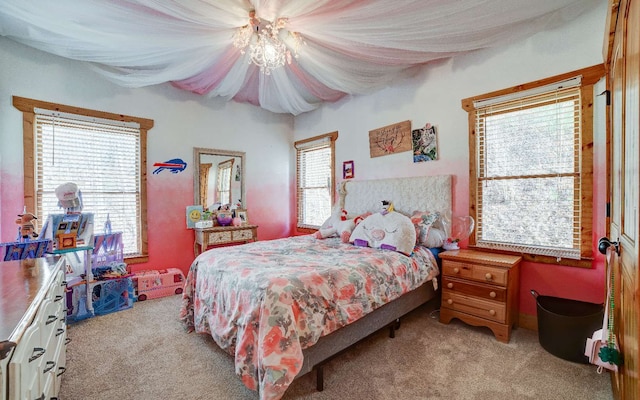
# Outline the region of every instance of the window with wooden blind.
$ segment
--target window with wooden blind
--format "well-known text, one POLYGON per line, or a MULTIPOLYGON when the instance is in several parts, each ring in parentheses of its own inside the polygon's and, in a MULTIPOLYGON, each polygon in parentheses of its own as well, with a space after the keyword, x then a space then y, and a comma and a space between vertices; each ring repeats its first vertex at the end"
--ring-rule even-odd
POLYGON ((23 135, 25 167, 25 205, 39 216, 62 212, 55 193, 56 187, 66 182, 76 183, 81 191, 84 212, 94 213, 95 232, 99 233, 108 216, 113 231, 122 232, 126 263, 144 262, 148 261, 146 220, 146 133, 153 125, 154 121, 14 97, 14 106, 22 111, 25 119, 23 135), (26 119, 33 121, 27 124, 26 119))
POLYGON ((331 133, 295 142, 297 157, 296 167, 297 187, 297 227, 304 229, 318 229, 331 214, 331 210, 334 200, 335 154, 334 156, 335 142, 338 136, 338 132, 331 133))
POLYGON ((476 223, 475 235, 470 240, 470 246, 523 254, 530 260, 585 266, 592 264, 579 262, 592 258, 593 122, 592 118, 593 85, 602 75, 600 66, 485 95, 463 100, 463 108, 469 111, 470 137, 470 212, 476 223))

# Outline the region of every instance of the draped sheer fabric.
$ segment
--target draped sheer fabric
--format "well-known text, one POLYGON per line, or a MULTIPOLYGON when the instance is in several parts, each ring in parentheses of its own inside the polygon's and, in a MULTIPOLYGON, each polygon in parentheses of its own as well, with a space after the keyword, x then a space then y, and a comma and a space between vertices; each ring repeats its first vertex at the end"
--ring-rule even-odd
POLYGON ((85 62, 108 79, 124 87, 141 87, 169 82, 176 87, 203 95, 250 103, 276 113, 300 114, 314 109, 324 102, 333 102, 347 95, 366 94, 387 85, 412 68, 432 61, 483 48, 507 44, 541 31, 562 25, 599 4, 603 0, 396 0, 81 0, 2 0, 0 11, 0 35, 53 54, 85 62), (242 54, 232 43, 236 29, 247 24, 252 8, 260 19, 272 21, 285 16, 289 21, 279 35, 291 50, 295 44, 288 32, 298 32, 305 43, 298 48, 299 57, 266 75, 250 62, 249 52, 242 54))

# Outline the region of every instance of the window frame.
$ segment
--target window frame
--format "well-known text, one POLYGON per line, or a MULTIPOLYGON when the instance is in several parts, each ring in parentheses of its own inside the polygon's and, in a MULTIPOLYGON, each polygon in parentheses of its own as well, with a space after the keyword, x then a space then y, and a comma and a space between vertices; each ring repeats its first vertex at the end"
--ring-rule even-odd
POLYGON ((123 122, 132 122, 140 124, 140 177, 140 210, 141 224, 140 233, 141 253, 133 256, 124 257, 127 264, 145 263, 149 261, 147 227, 147 133, 154 125, 154 120, 88 109, 15 96, 13 96, 13 106, 22 112, 23 116, 23 163, 24 185, 24 205, 30 210, 36 210, 36 203, 35 154, 35 130, 36 108, 84 116, 123 122))
MULTIPOLYGON (((468 98, 461 100, 462 107, 468 114, 469 144, 469 214, 478 222, 478 208, 479 202, 477 189, 478 181, 478 164, 476 122, 476 109, 475 102, 521 93, 526 96, 525 92, 570 79, 581 75, 580 91, 581 101, 580 119, 582 129, 581 133, 580 154, 581 163, 580 176, 580 259, 559 258, 552 256, 522 253, 524 260, 534 262, 588 268, 592 268, 593 256, 593 226, 594 222, 593 203, 593 127, 593 118, 594 86, 605 74, 604 64, 589 67, 496 91, 468 98)), ((477 245, 476 231, 469 239, 469 248, 486 249, 477 245)), ((508 254, 517 254, 514 252, 490 249, 493 251, 508 254)))
POLYGON ((335 184, 336 180, 335 175, 335 143, 338 137, 338 131, 332 132, 305 139, 294 142, 294 147, 296 150, 296 227, 298 232, 307 233, 315 232, 321 226, 315 227, 307 224, 303 224, 299 219, 302 199, 300 195, 300 177, 299 175, 300 167, 299 163, 300 159, 299 155, 301 150, 306 150, 316 142, 320 145, 327 140, 331 141, 328 146, 331 150, 331 171, 330 176, 331 198, 331 207, 335 202, 335 184))

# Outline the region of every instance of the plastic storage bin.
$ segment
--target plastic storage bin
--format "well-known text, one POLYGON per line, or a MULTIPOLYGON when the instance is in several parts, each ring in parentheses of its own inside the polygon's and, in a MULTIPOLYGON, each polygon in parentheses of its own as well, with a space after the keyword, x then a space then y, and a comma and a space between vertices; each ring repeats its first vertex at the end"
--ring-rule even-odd
POLYGON ((593 332, 602 327, 604 315, 604 305, 574 300, 539 295, 535 290, 531 290, 532 295, 536 298, 537 306, 538 333, 540 345, 548 352, 558 357, 572 362, 588 364, 589 360, 584 354, 586 339, 592 336, 593 332))

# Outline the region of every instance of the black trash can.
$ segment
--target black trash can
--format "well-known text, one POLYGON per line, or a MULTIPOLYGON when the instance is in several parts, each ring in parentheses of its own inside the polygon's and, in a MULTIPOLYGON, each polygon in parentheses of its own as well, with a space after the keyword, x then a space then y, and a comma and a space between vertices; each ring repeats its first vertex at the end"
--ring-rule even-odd
POLYGON ((540 345, 547 351, 556 356, 572 362, 589 364, 588 357, 584 355, 586 339, 592 336, 593 332, 602 327, 604 315, 604 305, 574 300, 539 295, 535 290, 531 290, 532 295, 536 298, 537 306, 538 333, 540 345))

